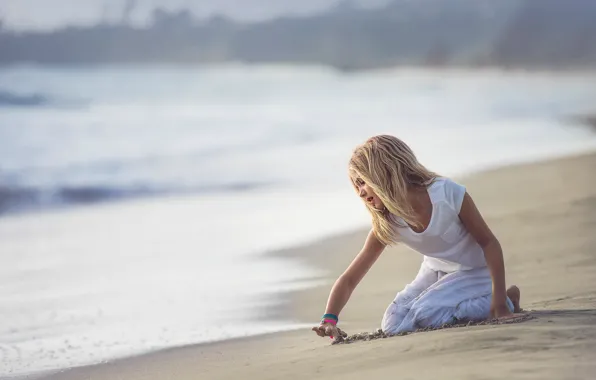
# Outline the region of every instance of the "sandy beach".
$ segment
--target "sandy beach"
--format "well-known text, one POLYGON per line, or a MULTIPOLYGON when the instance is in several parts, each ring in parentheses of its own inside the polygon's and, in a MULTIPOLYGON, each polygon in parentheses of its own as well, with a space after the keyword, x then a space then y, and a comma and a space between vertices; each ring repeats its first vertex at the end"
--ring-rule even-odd
MULTIPOLYGON (((466 186, 503 246, 506 260, 508 285, 517 284, 522 290, 522 307, 534 315, 535 319, 517 324, 456 328, 344 345, 331 345, 329 339, 320 338, 308 329, 174 349, 96 366, 71 370, 48 377, 53 380, 116 379, 308 379, 437 379, 591 379, 596 370, 596 231, 596 153, 545 162, 507 167, 477 174, 460 180, 466 186)), ((386 251, 357 289, 341 315, 341 326, 349 334, 377 329, 386 306, 400 289, 415 276, 422 256, 398 246, 386 251)), ((313 245, 272 253, 300 258, 327 271, 327 283, 321 287, 287 294, 282 298, 286 305, 282 310, 269 310, 268 317, 281 316, 315 324, 323 311, 331 284, 349 263, 362 245, 366 230, 328 239, 313 245)))

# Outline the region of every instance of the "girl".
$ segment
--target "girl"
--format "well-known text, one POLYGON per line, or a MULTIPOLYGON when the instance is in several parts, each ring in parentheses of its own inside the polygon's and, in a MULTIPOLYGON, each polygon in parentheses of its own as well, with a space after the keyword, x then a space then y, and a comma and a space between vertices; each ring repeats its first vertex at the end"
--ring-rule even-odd
POLYGON ((483 320, 490 317, 504 319, 518 317, 520 310, 520 291, 514 285, 506 291, 504 261, 500 244, 487 225, 464 187, 449 179, 437 175, 420 164, 411 150, 404 142, 393 136, 384 135, 371 138, 355 150, 349 163, 349 174, 353 184, 372 216, 372 228, 361 251, 333 286, 328 301, 326 311, 319 326, 312 328, 319 336, 340 337, 337 327, 338 316, 355 288, 378 258, 386 246, 400 242, 425 255, 417 277, 398 294, 387 309, 381 323, 383 332, 392 334, 467 320, 483 320))

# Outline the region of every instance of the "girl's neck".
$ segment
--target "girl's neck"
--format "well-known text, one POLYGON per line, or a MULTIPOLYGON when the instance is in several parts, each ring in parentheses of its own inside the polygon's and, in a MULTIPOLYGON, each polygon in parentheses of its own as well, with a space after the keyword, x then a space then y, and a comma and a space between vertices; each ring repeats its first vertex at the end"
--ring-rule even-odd
POLYGON ((409 190, 407 196, 407 200, 414 214, 416 219, 421 224, 418 226, 409 226, 417 232, 426 230, 432 216, 432 202, 426 187, 416 187, 409 190))

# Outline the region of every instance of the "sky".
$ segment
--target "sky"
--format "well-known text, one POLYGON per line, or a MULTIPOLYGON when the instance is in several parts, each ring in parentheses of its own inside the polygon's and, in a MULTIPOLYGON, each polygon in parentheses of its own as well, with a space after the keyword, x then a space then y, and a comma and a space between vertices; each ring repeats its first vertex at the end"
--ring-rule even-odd
MULTIPOLYGON (((118 20, 122 18, 123 10, 128 0, 0 0, 0 17, 3 21, 5 27, 17 30, 49 30, 66 25, 85 25, 94 24, 102 20, 118 20)), ((146 22, 151 11, 157 7, 169 9, 177 9, 184 8, 192 10, 196 15, 202 18, 218 13, 224 14, 237 20, 252 21, 260 20, 288 14, 305 14, 323 11, 337 4, 340 0, 135 0, 136 6, 130 16, 130 20, 137 25, 141 25, 146 22)), ((351 0, 355 3, 364 4, 368 6, 375 6, 383 3, 388 0, 351 0)))

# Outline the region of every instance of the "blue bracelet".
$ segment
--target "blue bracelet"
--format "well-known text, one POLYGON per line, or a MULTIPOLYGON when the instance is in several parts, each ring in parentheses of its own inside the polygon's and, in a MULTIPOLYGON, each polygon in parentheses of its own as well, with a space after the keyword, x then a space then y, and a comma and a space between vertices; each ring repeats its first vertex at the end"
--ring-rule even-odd
POLYGON ((335 319, 333 320, 338 321, 338 316, 334 314, 326 313, 328 314, 324 314, 322 318, 323 320, 326 319, 335 319))

